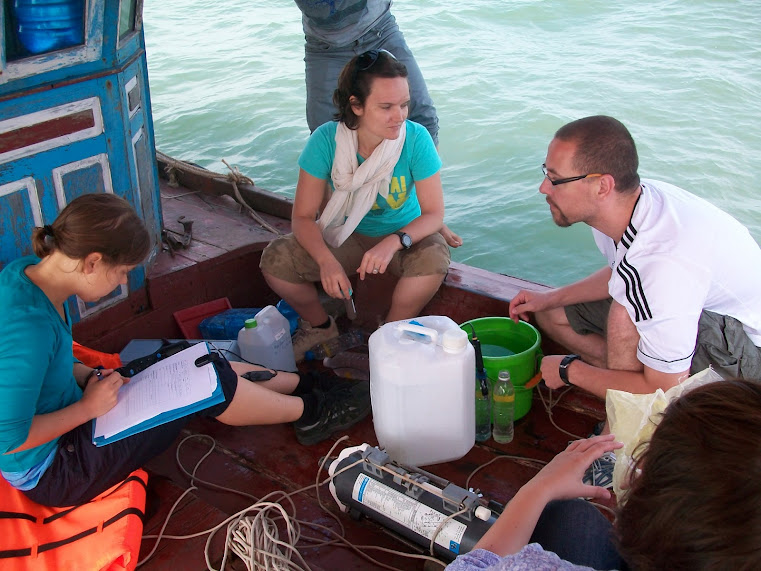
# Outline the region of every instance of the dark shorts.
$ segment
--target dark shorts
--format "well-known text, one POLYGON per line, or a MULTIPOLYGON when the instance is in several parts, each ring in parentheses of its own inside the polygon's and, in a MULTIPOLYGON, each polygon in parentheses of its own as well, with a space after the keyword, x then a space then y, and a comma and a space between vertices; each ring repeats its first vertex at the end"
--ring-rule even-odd
POLYGON ((225 360, 222 365, 216 366, 219 373, 220 382, 226 401, 206 409, 101 447, 96 447, 92 442, 92 421, 83 424, 60 437, 54 460, 42 476, 36 487, 24 492, 31 500, 43 505, 59 507, 78 505, 86 502, 125 479, 133 471, 164 451, 172 444, 186 424, 195 416, 216 417, 223 413, 232 400, 237 388, 237 375, 225 360))
MULTIPOLYGON (((710 366, 725 378, 740 378, 761 380, 761 351, 746 334, 741 322, 731 317, 704 310, 700 316, 696 346, 690 369, 690 374, 698 373, 710 366)), ((575 332, 582 335, 593 333, 606 337, 607 321, 612 299, 598 301, 566 306, 565 313, 570 325, 575 332)))
POLYGON ((745 332, 741 322, 731 317, 717 314, 709 311, 703 311, 700 318, 698 329, 698 340, 692 362, 690 373, 694 374, 703 370, 710 365, 725 378, 739 378, 761 380, 761 349, 755 345, 745 332))
POLYGON ((612 297, 604 300, 589 302, 566 306, 564 310, 570 325, 577 334, 586 335, 591 333, 606 336, 608 316, 612 302, 612 297))
MULTIPOLYGON (((292 233, 272 241, 263 252, 259 267, 269 274, 292 283, 319 282, 321 278, 319 266, 297 240, 292 233)), ((409 249, 396 252, 386 271, 398 277, 414 277, 438 274, 446 275, 450 261, 449 248, 441 234, 437 232, 412 245, 409 249)), ((349 236, 339 248, 328 247, 339 262, 348 276, 354 275, 361 262, 364 253, 386 237, 367 237, 356 233, 349 236)))

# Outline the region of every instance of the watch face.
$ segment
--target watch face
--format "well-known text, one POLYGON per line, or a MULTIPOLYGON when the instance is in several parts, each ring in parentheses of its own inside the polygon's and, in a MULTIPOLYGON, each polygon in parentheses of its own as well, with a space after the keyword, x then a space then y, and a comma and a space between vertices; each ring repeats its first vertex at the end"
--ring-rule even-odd
POLYGON ((397 232, 397 234, 400 238, 401 243, 403 247, 403 248, 407 249, 411 247, 412 243, 412 239, 409 235, 405 233, 400 231, 401 232, 397 232))

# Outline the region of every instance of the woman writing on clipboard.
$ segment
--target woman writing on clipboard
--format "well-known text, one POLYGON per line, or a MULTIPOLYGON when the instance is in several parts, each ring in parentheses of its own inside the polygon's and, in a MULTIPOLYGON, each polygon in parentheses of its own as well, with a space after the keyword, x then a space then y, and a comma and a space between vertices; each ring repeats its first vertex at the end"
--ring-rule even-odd
MULTIPOLYGON (((150 235, 129 203, 114 194, 84 194, 67 205, 52 224, 34 230, 32 241, 35 254, 9 263, 0 273, 0 313, 4 318, 4 343, 0 344, 0 472, 7 481, 37 503, 53 506, 68 506, 86 502, 124 479, 127 475, 169 446, 190 417, 181 418, 99 448, 92 444, 92 420, 114 407, 119 389, 127 380, 114 370, 94 370, 73 359, 71 322, 65 301, 74 295, 87 302, 96 301, 126 282, 128 273, 146 257, 151 249, 150 235)), ((237 363, 234 370, 224 359, 215 364, 226 400, 198 413, 234 426, 294 422, 297 439, 307 445, 328 437, 332 431, 362 419, 369 412, 369 398, 355 392, 315 390, 313 379, 282 371, 269 381, 254 384, 237 375, 257 367, 237 363)))

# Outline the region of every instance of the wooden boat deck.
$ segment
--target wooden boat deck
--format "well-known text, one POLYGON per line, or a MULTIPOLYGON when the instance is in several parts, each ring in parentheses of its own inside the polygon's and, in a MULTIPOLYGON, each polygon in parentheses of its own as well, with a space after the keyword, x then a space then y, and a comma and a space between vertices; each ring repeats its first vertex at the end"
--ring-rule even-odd
MULTIPOLYGON (((171 338, 182 337, 171 313, 220 297, 228 297, 234 307, 260 307, 278 300, 264 282, 258 269, 259 254, 274 234, 260 228, 228 198, 161 185, 164 226, 180 232, 179 216, 194 220, 192 245, 172 256, 163 251, 149 272, 146 288, 131 295, 127 301, 74 326, 74 338, 84 344, 105 351, 118 352, 132 339, 171 338)), ((288 493, 314 484, 320 460, 342 434, 312 447, 298 445, 290 425, 232 428, 211 420, 197 419, 188 424, 184 436, 203 435, 215 439, 215 448, 199 468, 196 476, 217 484, 233 488, 250 495, 245 497, 200 486, 185 496, 166 528, 165 535, 186 535, 206 530, 269 493, 281 490, 288 493)), ((468 475, 485 462, 504 457, 473 476, 470 486, 481 490, 485 499, 506 503, 540 466, 565 447, 570 437, 553 426, 552 421, 571 433, 585 437, 604 415, 601 400, 570 390, 553 409, 551 420, 536 392, 530 413, 516 423, 514 442, 504 445, 490 441, 477 444, 463 459, 427 468, 434 474, 464 488, 468 475)), ((454 263, 443 287, 423 313, 449 316, 457 322, 488 315, 505 315, 510 298, 521 288, 543 286, 454 263)), ((145 523, 145 534, 158 534, 174 501, 190 486, 190 478, 179 469, 175 457, 180 440, 148 465, 152 488, 160 499, 158 508, 145 523)), ((357 545, 375 545, 410 553, 423 553, 423 548, 404 542, 370 520, 355 521, 339 511, 324 485, 319 492, 325 506, 340 517, 346 530, 346 539, 357 545)), ((152 558, 140 569, 151 570, 179 569, 186 570, 205 569, 205 536, 184 540, 163 540, 152 558)), ((302 549, 301 553, 313 570, 384 568, 336 545, 302 549)), ((385 310, 383 291, 388 289, 382 280, 359 284, 355 289, 360 324, 370 333, 385 310)), ((320 508, 314 487, 294 496, 297 519, 319 523, 337 530, 337 524, 320 508)), ((177 455, 188 472, 209 448, 209 439, 192 438, 184 444, 177 455)), ((335 451, 362 443, 377 444, 370 417, 347 432, 348 438, 335 451)), ((385 553, 367 552, 372 557, 395 569, 423 569, 423 562, 385 553)), ((224 541, 224 530, 211 543, 211 564, 219 569, 224 541)), ((263 218, 285 233, 289 227, 288 220, 264 213, 263 218)), ((143 539, 141 558, 151 552, 155 539, 143 539)), ((245 569, 239 559, 226 566, 230 569, 245 569)), ((315 535, 307 527, 301 533, 315 535)), ((322 366, 308 363, 302 368, 322 366)))
MULTIPOLYGON (((342 434, 336 434, 331 440, 309 447, 298 445, 290 425, 232 428, 211 420, 199 419, 193 421, 185 431, 185 435, 208 435, 216 441, 215 449, 199 468, 197 476, 217 484, 234 488, 258 498, 279 490, 288 493, 314 484, 320 460, 342 434)), ((470 486, 480 489, 486 499, 506 504, 524 482, 531 478, 542 465, 537 460, 546 462, 565 447, 570 437, 553 426, 539 399, 535 398, 530 413, 516 423, 514 442, 504 445, 493 442, 479 443, 461 460, 428 467, 429 472, 463 487, 471 472, 496 457, 505 456, 471 477, 470 486)), ((200 487, 184 499, 166 529, 167 534, 189 534, 209 528, 254 503, 252 499, 200 487)), ((160 510, 146 522, 145 534, 158 533, 173 502, 190 484, 190 479, 177 467, 176 456, 178 443, 147 466, 156 489, 161 496, 160 510)), ((340 512, 325 486, 321 486, 320 496, 325 506, 340 517, 346 530, 346 539, 357 545, 378 545, 410 553, 421 553, 423 549, 401 542, 380 526, 367 519, 356 522, 340 512)), ((205 569, 203 553, 206 537, 186 541, 164 540, 151 560, 142 569, 166 570, 170 565, 183 569, 205 569)), ((331 546, 301 550, 303 555, 313 569, 382 569, 349 550, 331 546)), ((586 435, 601 417, 586 409, 589 403, 568 397, 552 410, 555 422, 564 429, 579 435, 586 435)), ((338 526, 318 505, 315 488, 294 496, 297 519, 319 523, 339 532, 338 526)), ((178 457, 188 472, 192 472, 195 464, 210 447, 209 440, 191 439, 183 444, 178 457)), ((344 447, 367 443, 377 445, 371 418, 367 418, 348 432, 349 439, 341 443, 334 453, 340 452, 344 447)), ((397 556, 369 552, 371 556, 396 569, 423 569, 422 562, 397 556)), ((224 529, 212 545, 212 563, 218 569, 223 547, 224 529)), ((142 548, 143 557, 153 548, 154 539, 145 539, 142 548)), ((304 534, 319 535, 304 527, 304 534)))

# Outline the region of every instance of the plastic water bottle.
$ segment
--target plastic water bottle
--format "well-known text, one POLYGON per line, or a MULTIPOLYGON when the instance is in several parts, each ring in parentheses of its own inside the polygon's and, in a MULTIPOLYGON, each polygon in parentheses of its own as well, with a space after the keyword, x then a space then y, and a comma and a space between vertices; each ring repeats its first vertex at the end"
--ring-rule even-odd
POLYGON ((508 443, 512 441, 514 436, 514 417, 515 391, 511 381, 509 371, 505 370, 501 370, 493 389, 493 410, 494 420, 493 437, 496 442, 501 443, 508 443))
POLYGON ((241 356, 247 361, 261 365, 272 369, 284 371, 297 371, 288 322, 274 306, 269 305, 258 312, 254 318, 246 320, 238 335, 238 346, 241 356))
POLYGON ((327 357, 331 357, 337 354, 361 345, 364 343, 364 336, 360 330, 353 330, 316 345, 305 352, 305 360, 310 360, 323 359, 327 357))
POLYGON ((475 391, 475 440, 481 442, 488 440, 491 436, 491 402, 487 389, 485 395, 482 389, 482 385, 477 379, 475 391))

